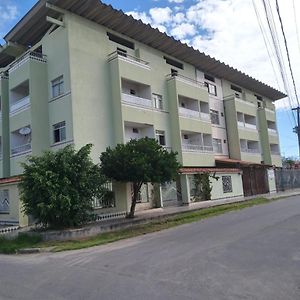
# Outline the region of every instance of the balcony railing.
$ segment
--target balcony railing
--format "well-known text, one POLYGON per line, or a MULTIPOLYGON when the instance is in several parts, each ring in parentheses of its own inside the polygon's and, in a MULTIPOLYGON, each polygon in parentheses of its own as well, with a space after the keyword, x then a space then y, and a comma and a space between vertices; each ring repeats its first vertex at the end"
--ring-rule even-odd
POLYGON ((185 83, 194 85, 198 87, 200 86, 201 87, 207 89, 204 83, 194 79, 188 77, 177 73, 171 73, 166 76, 168 80, 169 79, 175 78, 185 83))
POLYGON ((268 128, 268 131, 270 134, 277 135, 277 130, 276 129, 268 128))
POLYGON ((280 151, 278 150, 271 150, 271 155, 280 155, 280 151))
POLYGON ((256 131, 257 127, 255 124, 246 123, 245 121, 245 127, 251 129, 255 129, 256 131))
POLYGON ((14 113, 15 112, 26 108, 29 107, 30 103, 30 98, 31 97, 27 96, 10 105, 10 113, 14 113))
POLYGON ((182 144, 182 149, 183 151, 200 152, 213 152, 213 147, 211 146, 200 145, 194 144, 182 144))
POLYGON ((29 51, 24 54, 16 60, 10 64, 9 69, 9 73, 13 72, 15 70, 28 61, 31 60, 40 61, 38 62, 46 63, 47 61, 47 56, 39 52, 29 51))
POLYGON ((152 108, 153 106, 153 101, 152 99, 148 99, 132 95, 128 94, 122 93, 122 101, 127 103, 143 107, 152 108))
POLYGON ((31 143, 27 143, 29 144, 25 144, 13 147, 11 150, 11 154, 14 155, 20 154, 23 153, 30 152, 31 150, 31 143))
POLYGON ((205 121, 210 121, 210 115, 206 113, 201 112, 189 109, 183 107, 179 107, 179 114, 182 116, 190 118, 194 118, 201 119, 205 121))
POLYGON ((245 123, 241 121, 239 121, 237 122, 239 127, 243 127, 245 128, 257 130, 257 126, 254 124, 246 123, 245 121, 245 123))
POLYGON ((126 61, 148 67, 149 69, 149 62, 146 61, 142 59, 135 56, 130 55, 125 52, 120 51, 116 51, 108 55, 108 60, 109 62, 117 58, 119 58, 126 61))
POLYGON ((243 148, 242 147, 241 152, 256 154, 260 153, 260 149, 256 148, 258 149, 243 148))

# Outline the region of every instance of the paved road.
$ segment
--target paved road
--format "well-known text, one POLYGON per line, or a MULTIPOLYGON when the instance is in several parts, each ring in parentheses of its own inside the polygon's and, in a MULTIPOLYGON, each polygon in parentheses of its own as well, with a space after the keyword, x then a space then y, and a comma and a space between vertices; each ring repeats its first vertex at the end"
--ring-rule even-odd
POLYGON ((160 232, 104 246, 77 251, 53 254, 42 254, 23 256, 0 256, 0 299, 34 300, 61 299, 103 299, 107 300, 140 299, 144 300, 193 299, 202 300, 237 299, 300 300, 300 197, 292 197, 269 204, 246 209, 160 232))

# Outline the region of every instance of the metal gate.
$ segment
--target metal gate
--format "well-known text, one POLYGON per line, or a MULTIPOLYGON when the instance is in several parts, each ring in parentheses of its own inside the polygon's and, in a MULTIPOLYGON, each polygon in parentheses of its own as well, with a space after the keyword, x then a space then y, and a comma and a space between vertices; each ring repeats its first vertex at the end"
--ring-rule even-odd
POLYGON ((242 179, 243 182, 244 196, 250 196, 260 194, 264 194, 269 192, 269 187, 267 177, 266 168, 254 167, 244 167, 246 168, 242 168, 243 172, 242 179))

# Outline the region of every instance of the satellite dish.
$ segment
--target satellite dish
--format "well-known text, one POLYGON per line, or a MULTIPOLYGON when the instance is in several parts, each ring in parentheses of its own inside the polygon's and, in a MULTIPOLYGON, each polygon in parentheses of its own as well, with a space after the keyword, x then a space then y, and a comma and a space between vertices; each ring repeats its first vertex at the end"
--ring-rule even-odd
POLYGON ((29 135, 27 134, 31 133, 31 128, 29 127, 24 127, 20 129, 19 132, 21 135, 29 135))

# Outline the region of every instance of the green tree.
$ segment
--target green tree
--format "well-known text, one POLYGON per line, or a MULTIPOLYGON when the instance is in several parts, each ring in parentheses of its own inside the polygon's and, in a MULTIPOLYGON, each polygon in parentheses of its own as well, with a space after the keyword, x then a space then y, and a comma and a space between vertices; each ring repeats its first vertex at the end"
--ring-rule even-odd
POLYGON ((119 144, 113 149, 109 147, 101 154, 100 158, 102 171, 108 178, 121 182, 131 182, 133 186, 133 190, 132 201, 130 211, 127 217, 129 218, 133 218, 138 197, 142 184, 151 182, 152 183, 161 183, 175 180, 180 166, 176 158, 177 153, 168 151, 158 144, 156 140, 146 137, 138 140, 132 140, 125 144, 119 144))
POLYGON ((39 222, 45 226, 56 227, 63 227, 76 226, 84 223, 91 219, 93 210, 92 201, 95 197, 101 197, 105 191, 103 185, 106 180, 102 173, 99 165, 94 164, 89 156, 93 145, 89 144, 77 151, 70 145, 56 152, 50 151, 45 152, 42 156, 30 156, 26 162, 22 164, 24 171, 20 185, 21 196, 24 206, 24 213, 31 215, 39 222))
POLYGON ((194 197, 195 201, 202 201, 211 200, 211 195, 212 187, 211 183, 210 178, 217 180, 220 178, 215 175, 215 173, 211 174, 207 172, 196 174, 195 173, 193 180, 195 188, 194 189, 194 197))

